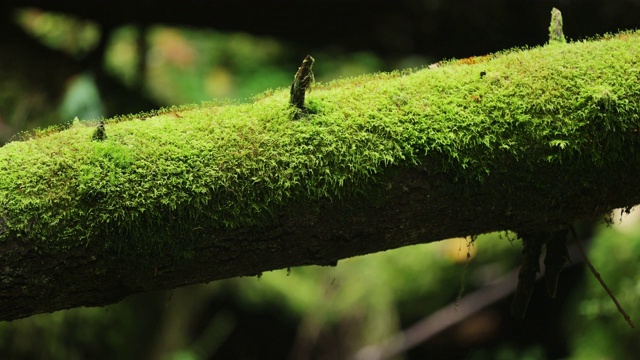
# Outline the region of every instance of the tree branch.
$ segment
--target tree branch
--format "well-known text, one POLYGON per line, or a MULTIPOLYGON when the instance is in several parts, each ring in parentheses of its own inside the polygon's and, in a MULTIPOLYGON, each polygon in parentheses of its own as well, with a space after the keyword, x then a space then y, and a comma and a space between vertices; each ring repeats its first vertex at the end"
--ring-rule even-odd
POLYGON ((132 294, 301 265, 332 265, 343 258, 453 237, 508 229, 525 233, 556 230, 576 220, 598 216, 615 208, 638 204, 640 97, 640 36, 636 32, 583 43, 561 44, 442 64, 438 69, 372 75, 314 86, 306 101, 307 114, 292 122, 296 110, 290 106, 288 89, 265 93, 249 104, 191 106, 104 121, 105 139, 92 142, 95 124, 77 122, 64 131, 53 131, 30 140, 10 143, 0 150, 0 319, 11 319, 78 306, 106 305, 132 294))

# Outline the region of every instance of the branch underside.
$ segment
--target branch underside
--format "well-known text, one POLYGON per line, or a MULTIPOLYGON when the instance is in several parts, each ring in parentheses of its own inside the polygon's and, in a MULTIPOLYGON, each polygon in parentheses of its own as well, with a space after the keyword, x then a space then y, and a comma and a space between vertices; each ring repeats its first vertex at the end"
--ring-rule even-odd
POLYGON ((398 171, 373 190, 367 198, 360 198, 319 202, 311 206, 301 206, 281 214, 271 225, 223 231, 203 224, 198 228, 178 228, 175 233, 192 234, 195 240, 190 247, 192 258, 178 262, 170 258, 123 257, 114 252, 93 246, 73 248, 64 253, 33 248, 16 240, 3 243, 1 249, 3 267, 0 271, 2 286, 0 293, 0 319, 10 320, 35 314, 80 306, 99 306, 116 302, 129 295, 145 291, 165 289, 231 277, 256 275, 264 271, 304 265, 334 265, 339 259, 453 237, 508 229, 523 232, 539 229, 559 229, 576 220, 596 217, 614 208, 640 203, 640 196, 635 185, 640 173, 637 163, 624 173, 616 167, 600 170, 613 176, 604 176, 595 170, 591 173, 557 175, 562 173, 562 169, 548 167, 538 170, 538 180, 555 183, 558 189, 542 194, 531 183, 517 183, 518 173, 491 177, 483 183, 458 183, 448 174, 429 174, 420 168, 398 171), (574 186, 586 180, 593 180, 590 187, 574 186))

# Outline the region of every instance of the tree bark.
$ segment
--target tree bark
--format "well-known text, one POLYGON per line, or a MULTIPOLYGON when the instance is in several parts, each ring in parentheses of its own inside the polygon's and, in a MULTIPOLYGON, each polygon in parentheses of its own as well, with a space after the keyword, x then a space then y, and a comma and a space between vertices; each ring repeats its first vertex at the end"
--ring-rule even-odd
POLYGON ((10 143, 0 149, 0 315, 2 321, 79 306, 98 306, 116 302, 131 294, 304 265, 334 266, 339 259, 448 238, 504 230, 528 233, 551 232, 577 220, 598 217, 616 208, 640 204, 640 159, 638 155, 640 118, 640 37, 637 33, 617 35, 596 41, 557 45, 453 62, 415 72, 372 75, 315 86, 307 98, 307 114, 294 122, 287 89, 266 93, 250 104, 186 107, 105 121, 105 140, 92 140, 95 124, 77 123, 64 130, 41 134, 29 140, 10 143))

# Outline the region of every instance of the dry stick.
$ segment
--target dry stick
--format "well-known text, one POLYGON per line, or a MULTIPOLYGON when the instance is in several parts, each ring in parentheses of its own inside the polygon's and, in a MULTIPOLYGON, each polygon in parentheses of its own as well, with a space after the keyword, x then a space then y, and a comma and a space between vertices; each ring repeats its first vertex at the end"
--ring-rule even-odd
POLYGON ((635 328, 635 327, 629 315, 625 311, 614 295, 604 281, 598 272, 595 268, 591 263, 576 234, 574 226, 570 224, 569 228, 576 242, 578 248, 585 262, 595 277, 600 283, 617 307, 619 312, 620 312, 631 328, 635 328))

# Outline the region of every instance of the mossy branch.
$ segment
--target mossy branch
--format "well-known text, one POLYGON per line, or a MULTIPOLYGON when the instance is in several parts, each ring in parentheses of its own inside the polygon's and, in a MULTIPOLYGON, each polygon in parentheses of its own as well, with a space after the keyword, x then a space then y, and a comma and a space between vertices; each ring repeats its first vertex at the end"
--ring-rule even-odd
POLYGON ((285 89, 264 93, 248 104, 200 105, 160 111, 153 116, 133 116, 105 121, 103 141, 92 141, 96 126, 78 122, 67 129, 8 144, 0 149, 0 280, 0 320, 83 305, 103 305, 140 291, 166 288, 294 266, 311 264, 330 265, 343 258, 413 244, 506 229, 528 233, 557 230, 577 219, 595 217, 615 208, 640 204, 639 176, 640 78, 640 33, 624 33, 597 40, 547 46, 449 62, 434 69, 369 75, 315 86, 305 101, 305 121, 291 121, 297 109, 289 104, 290 91, 285 89))

